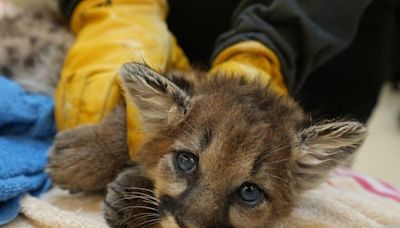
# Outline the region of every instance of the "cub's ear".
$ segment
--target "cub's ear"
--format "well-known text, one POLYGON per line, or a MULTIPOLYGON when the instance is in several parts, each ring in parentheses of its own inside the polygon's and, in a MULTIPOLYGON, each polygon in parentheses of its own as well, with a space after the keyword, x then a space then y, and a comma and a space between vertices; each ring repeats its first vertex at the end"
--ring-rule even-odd
POLYGON ((191 98, 186 91, 180 88, 174 83, 148 67, 147 65, 139 63, 127 63, 122 66, 121 73, 126 93, 128 94, 130 99, 137 107, 143 122, 143 130, 151 136, 163 129, 167 127, 176 125, 184 119, 188 112, 191 102, 191 98))
POLYGON ((357 122, 347 121, 342 122, 334 122, 315 125, 302 130, 299 135, 299 145, 295 153, 295 164, 293 170, 293 176, 295 180, 296 189, 300 191, 309 189, 322 182, 329 172, 340 165, 349 162, 355 153, 355 152, 362 144, 367 135, 367 130, 363 124, 357 122))

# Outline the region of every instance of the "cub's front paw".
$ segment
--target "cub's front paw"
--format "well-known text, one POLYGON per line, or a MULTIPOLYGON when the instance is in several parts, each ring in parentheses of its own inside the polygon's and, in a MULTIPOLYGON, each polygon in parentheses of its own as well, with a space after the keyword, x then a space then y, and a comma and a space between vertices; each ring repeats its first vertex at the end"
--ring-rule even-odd
POLYGON ((155 198, 153 188, 153 183, 141 173, 139 166, 133 166, 122 173, 108 186, 104 209, 104 215, 107 222, 111 227, 153 227, 157 225, 159 220, 158 207, 158 200, 155 198))

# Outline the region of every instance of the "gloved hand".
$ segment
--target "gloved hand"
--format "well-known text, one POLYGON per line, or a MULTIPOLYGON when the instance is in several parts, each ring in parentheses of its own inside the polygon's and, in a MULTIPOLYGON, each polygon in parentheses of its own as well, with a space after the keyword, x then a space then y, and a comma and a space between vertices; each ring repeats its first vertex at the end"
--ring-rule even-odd
MULTIPOLYGON (((124 100, 123 94, 118 74, 122 64, 131 61, 144 61, 154 69, 163 72, 170 68, 182 70, 189 70, 189 64, 181 49, 178 47, 175 39, 168 30, 165 20, 167 12, 167 5, 166 0, 113 0, 112 2, 104 0, 82 0, 76 7, 72 14, 71 21, 71 28, 77 37, 66 58, 59 83, 56 92, 56 106, 55 113, 58 130, 61 131, 85 124, 96 123, 103 118, 119 103, 124 100)), ((127 136, 131 158, 134 158, 135 152, 143 140, 143 135, 138 128, 137 116, 135 108, 131 103, 127 101, 127 136)))
POLYGON ((279 59, 278 58, 273 51, 268 48, 261 43, 256 41, 242 41, 244 42, 237 43, 225 49, 217 55, 210 70, 208 75, 212 77, 218 74, 223 74, 224 76, 233 77, 240 75, 244 75, 249 81, 257 79, 258 80, 275 91, 280 95, 287 95, 287 90, 281 72, 279 59))

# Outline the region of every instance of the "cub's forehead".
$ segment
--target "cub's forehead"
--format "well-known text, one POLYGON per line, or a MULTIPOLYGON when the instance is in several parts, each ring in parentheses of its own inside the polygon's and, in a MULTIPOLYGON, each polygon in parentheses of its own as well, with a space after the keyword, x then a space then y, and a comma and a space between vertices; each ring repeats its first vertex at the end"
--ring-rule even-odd
POLYGON ((247 154, 259 154, 261 149, 265 151, 272 150, 283 145, 291 143, 296 133, 292 123, 296 121, 289 118, 290 117, 280 115, 280 113, 275 114, 267 113, 273 111, 256 109, 250 105, 245 105, 239 102, 232 101, 231 99, 213 96, 204 96, 199 99, 196 99, 187 117, 178 127, 181 132, 178 138, 181 144, 189 144, 197 150, 203 150, 212 148, 218 151, 229 151, 230 153, 241 152, 245 150, 247 154))
MULTIPOLYGON (((214 121, 210 121, 206 118, 198 122, 187 120, 178 127, 181 131, 174 144, 174 149, 186 149, 191 151, 201 157, 205 157, 210 160, 217 159, 222 163, 237 164, 244 164, 253 165, 257 160, 268 161, 271 159, 279 159, 283 156, 289 156, 289 152, 294 141, 294 136, 288 132, 275 128, 273 124, 262 122, 263 121, 255 122, 243 121, 239 118, 233 118, 227 117, 225 118, 213 116, 214 121)), ((206 114, 204 115, 212 116, 212 114, 206 114)))
POLYGON ((280 125, 291 126, 298 124, 304 121, 304 115, 300 107, 290 98, 280 98, 274 95, 267 93, 264 94, 257 90, 253 91, 251 90, 245 93, 238 87, 236 92, 233 88, 229 91, 223 90, 208 94, 200 94, 194 97, 192 109, 195 114, 203 113, 203 117, 212 117, 223 119, 231 119, 235 118, 235 122, 246 121, 251 123, 258 122, 280 123, 280 125))

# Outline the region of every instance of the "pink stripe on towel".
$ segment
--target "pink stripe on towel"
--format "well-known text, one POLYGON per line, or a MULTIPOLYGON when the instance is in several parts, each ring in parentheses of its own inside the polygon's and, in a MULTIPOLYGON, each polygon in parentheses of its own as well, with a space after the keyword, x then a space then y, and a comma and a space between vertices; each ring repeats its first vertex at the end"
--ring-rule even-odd
POLYGON ((376 186, 371 185, 370 182, 367 181, 361 177, 354 176, 353 178, 366 190, 376 195, 378 195, 384 197, 389 198, 396 201, 400 203, 400 196, 398 196, 388 193, 377 190, 376 186))
POLYGON ((358 173, 348 169, 341 168, 334 171, 334 175, 337 176, 346 177, 350 178, 366 191, 375 195, 385 198, 387 198, 400 203, 400 191, 393 186, 389 184, 382 181, 378 180, 372 178, 358 173))

